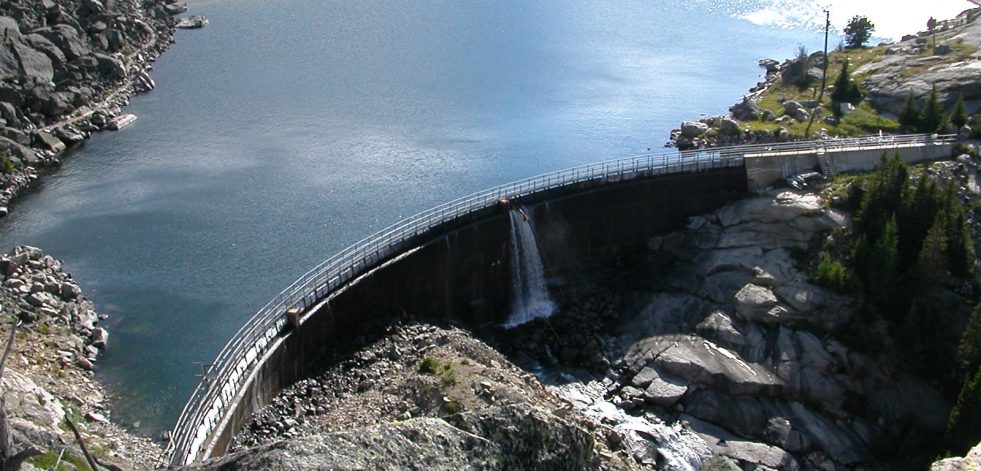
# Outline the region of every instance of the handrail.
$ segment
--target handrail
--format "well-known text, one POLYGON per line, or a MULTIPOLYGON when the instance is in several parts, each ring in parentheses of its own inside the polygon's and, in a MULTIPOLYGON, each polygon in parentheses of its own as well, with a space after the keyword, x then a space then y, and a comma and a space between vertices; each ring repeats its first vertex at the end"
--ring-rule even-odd
POLYGON ((592 181, 611 179, 615 181, 645 176, 741 166, 745 156, 787 155, 823 151, 881 149, 953 143, 954 135, 901 135, 893 136, 749 145, 647 154, 574 167, 516 181, 453 200, 402 220, 346 248, 305 273, 256 312, 236 333, 220 351, 208 372, 192 393, 173 429, 168 449, 171 453, 171 464, 178 465, 193 462, 210 434, 221 421, 224 410, 252 369, 287 324, 286 312, 292 309, 306 310, 341 286, 385 260, 407 249, 417 237, 437 227, 478 211, 492 207, 503 199, 515 199, 554 189, 592 181))

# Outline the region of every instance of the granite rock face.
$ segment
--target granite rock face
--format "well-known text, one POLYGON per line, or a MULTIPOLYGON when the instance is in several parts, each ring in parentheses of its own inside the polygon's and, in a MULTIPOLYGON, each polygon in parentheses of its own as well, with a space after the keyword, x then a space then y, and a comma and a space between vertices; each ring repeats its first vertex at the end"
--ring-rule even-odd
POLYGON ((152 82, 146 74, 156 56, 172 42, 175 20, 168 14, 157 16, 148 14, 164 4, 172 9, 174 2, 163 0, 116 0, 105 2, 97 0, 13 0, 0 4, 0 129, 0 151, 4 156, 4 171, 0 173, 0 207, 37 178, 39 168, 57 163, 59 155, 70 146, 84 140, 93 131, 102 129, 108 119, 118 114, 132 94, 152 89, 152 82))

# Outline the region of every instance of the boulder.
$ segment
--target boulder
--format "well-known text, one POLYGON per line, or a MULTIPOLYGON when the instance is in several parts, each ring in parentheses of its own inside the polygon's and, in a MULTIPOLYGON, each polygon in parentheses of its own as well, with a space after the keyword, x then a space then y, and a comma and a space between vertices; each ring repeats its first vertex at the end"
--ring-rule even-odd
POLYGON ((709 126, 707 124, 696 121, 684 121, 681 126, 681 132, 683 136, 690 138, 694 138, 700 136, 709 130, 709 126))
POLYGON ((631 346, 624 358, 628 367, 638 371, 647 366, 653 366, 658 373, 662 372, 682 378, 689 383, 705 384, 735 394, 771 393, 781 389, 780 380, 763 367, 745 362, 737 353, 695 336, 671 335, 647 338, 631 346))
POLYGON ((106 348, 109 336, 108 332, 103 328, 97 328, 92 331, 90 339, 91 341, 91 345, 97 348, 106 348))
POLYGON ((792 100, 788 100, 783 103, 784 110, 784 114, 791 116, 795 116, 799 110, 806 110, 801 103, 792 100))
POLYGON ((737 136, 742 134, 742 131, 740 127, 738 122, 730 118, 723 118, 720 123, 719 129, 719 133, 723 135, 730 136, 737 136))
POLYGON ((54 69, 51 59, 46 55, 17 40, 18 41, 9 41, 0 46, 0 80, 17 79, 47 84, 54 78, 54 69))
POLYGON ((787 452, 779 448, 759 443, 744 441, 727 441, 717 447, 716 452, 721 455, 725 456, 757 466, 764 466, 771 469, 786 471, 794 471, 800 469, 798 464, 794 458, 787 452))
POLYGON ((655 369, 655 375, 645 389, 641 396, 646 402, 664 407, 670 407, 679 401, 688 392, 688 386, 685 381, 666 375, 658 374, 655 369))
POLYGON ((760 66, 765 68, 767 75, 773 74, 779 72, 779 62, 775 60, 771 59, 762 59, 757 62, 760 66))
POLYGON ((720 344, 729 348, 736 349, 746 345, 746 337, 733 326, 731 318, 723 312, 719 311, 715 311, 697 326, 697 332, 702 336, 715 341, 720 344))
POLYGON ((62 64, 67 62, 67 58, 60 48, 52 42, 40 34, 33 33, 25 36, 25 41, 33 48, 47 55, 54 65, 62 64))
POLYGON ((122 79, 126 77, 126 71, 124 66, 120 60, 115 58, 114 57, 99 53, 92 53, 93 57, 97 60, 99 69, 103 73, 114 79, 122 79))
POLYGON ((34 32, 47 39, 58 47, 62 52, 68 61, 70 61, 89 53, 89 49, 79 37, 78 31, 71 26, 63 24, 60 24, 36 30, 34 32))
POLYGON ((0 129, 0 135, 9 139, 17 143, 28 147, 31 143, 31 139, 29 135, 18 129, 6 127, 0 129))
POLYGON ((31 147, 24 146, 4 137, 0 137, 0 153, 7 153, 16 166, 19 162, 22 165, 34 165, 40 162, 35 151, 31 147))
POLYGON ((741 102, 729 108, 729 110, 734 118, 741 121, 754 121, 760 118, 760 109, 757 104, 747 97, 743 97, 741 102))
POLYGON ((45 131, 41 131, 35 134, 35 137, 39 144, 52 151, 52 152, 59 153, 63 151, 67 148, 65 144, 53 135, 45 131))
POLYGON ((779 303, 778 299, 771 289, 751 283, 746 285, 736 293, 733 299, 733 305, 736 312, 744 319, 749 321, 765 323, 776 323, 781 321, 784 313, 788 312, 787 308, 779 303))

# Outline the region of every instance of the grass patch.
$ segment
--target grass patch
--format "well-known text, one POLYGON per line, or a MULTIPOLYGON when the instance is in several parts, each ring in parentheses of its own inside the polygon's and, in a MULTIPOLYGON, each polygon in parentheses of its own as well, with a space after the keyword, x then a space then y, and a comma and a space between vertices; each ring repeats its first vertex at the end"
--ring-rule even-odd
POLYGON ((420 364, 418 370, 419 373, 429 375, 438 376, 440 380, 440 384, 445 387, 453 386, 457 384, 457 379, 456 374, 451 363, 440 364, 439 361, 431 357, 425 357, 420 364))
POLYGON ((64 471, 71 469, 76 469, 80 471, 91 471, 91 468, 83 457, 72 454, 66 450, 61 457, 61 461, 59 464, 58 460, 60 453, 50 452, 50 451, 38 456, 26 460, 37 468, 45 470, 64 471), (57 468, 54 467, 58 463, 57 468))

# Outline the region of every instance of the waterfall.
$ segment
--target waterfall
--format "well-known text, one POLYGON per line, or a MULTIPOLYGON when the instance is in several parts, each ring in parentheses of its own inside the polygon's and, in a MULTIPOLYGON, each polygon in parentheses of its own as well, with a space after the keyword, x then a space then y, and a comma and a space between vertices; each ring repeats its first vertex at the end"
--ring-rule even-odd
POLYGON ((511 244, 512 310, 504 327, 514 327, 538 318, 550 317, 556 308, 549 295, 545 280, 543 263, 529 218, 521 209, 509 210, 511 230, 511 244))

